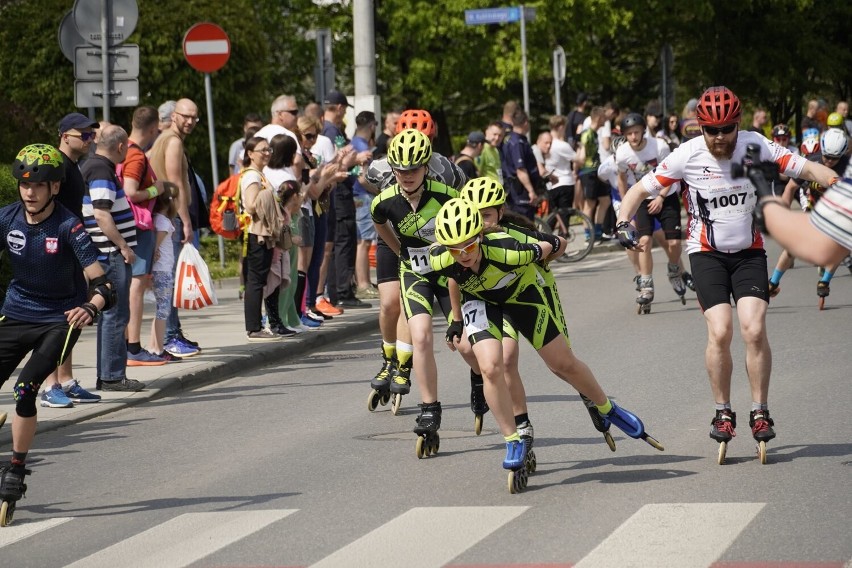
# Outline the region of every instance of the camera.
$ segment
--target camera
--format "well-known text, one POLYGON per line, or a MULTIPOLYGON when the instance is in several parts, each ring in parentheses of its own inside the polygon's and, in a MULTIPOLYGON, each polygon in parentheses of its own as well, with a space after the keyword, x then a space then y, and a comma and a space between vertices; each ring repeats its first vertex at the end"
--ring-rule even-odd
POLYGON ((735 178, 748 177, 755 187, 758 197, 764 197, 774 194, 773 189, 774 183, 778 180, 779 166, 773 161, 760 161, 760 145, 752 143, 747 145, 746 153, 741 162, 731 164, 731 175, 735 178))

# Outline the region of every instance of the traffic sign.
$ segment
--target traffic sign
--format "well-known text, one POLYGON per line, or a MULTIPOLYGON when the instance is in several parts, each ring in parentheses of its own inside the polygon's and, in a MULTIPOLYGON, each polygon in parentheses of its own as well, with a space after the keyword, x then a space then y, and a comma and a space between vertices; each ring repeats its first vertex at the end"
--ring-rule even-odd
MULTIPOLYGON (((112 48, 108 51, 110 76, 115 79, 137 79, 139 75, 140 61, 140 50, 137 44, 127 44, 112 48)), ((93 46, 80 46, 75 49, 74 70, 76 79, 81 80, 99 79, 103 77, 102 54, 101 50, 93 46)))
POLYGON ((85 41, 100 46, 102 39, 101 24, 102 6, 107 6, 107 40, 109 45, 118 45, 124 42, 133 33, 138 22, 138 6, 136 0, 112 0, 108 3, 101 0, 75 0, 73 11, 73 17, 76 28, 85 41))
POLYGON ((468 25, 477 25, 515 22, 519 21, 521 12, 520 7, 516 6, 512 7, 490 8, 465 10, 465 23, 468 25))
POLYGON ((60 49, 64 56, 73 63, 75 58, 75 50, 77 46, 86 45, 86 41, 79 33, 74 22, 73 15, 73 11, 68 11, 61 21, 58 33, 60 49))
MULTIPOLYGON (((139 86, 138 79, 111 81, 109 92, 109 107, 136 107, 139 103, 139 86)), ((75 85, 75 107, 96 107, 104 105, 104 95, 103 82, 99 80, 88 81, 76 80, 75 85)))
POLYGON ((195 70, 206 73, 212 73, 222 68, 228 60, 230 55, 230 42, 228 36, 222 28, 214 24, 205 22, 193 25, 185 34, 183 42, 183 49, 186 60, 195 70))

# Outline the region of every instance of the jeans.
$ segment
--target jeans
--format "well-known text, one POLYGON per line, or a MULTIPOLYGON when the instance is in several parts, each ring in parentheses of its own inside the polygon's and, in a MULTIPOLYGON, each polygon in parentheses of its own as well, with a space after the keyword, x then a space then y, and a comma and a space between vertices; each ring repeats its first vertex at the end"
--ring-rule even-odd
MULTIPOLYGON (((169 301, 171 306, 168 318, 166 320, 166 329, 164 339, 164 343, 168 343, 182 335, 181 324, 178 313, 178 309, 173 305, 173 291, 169 301)), ((183 235, 183 222, 179 217, 175 217, 173 221, 175 230, 172 234, 172 239, 174 250, 174 255, 176 263, 183 245, 182 243, 183 235)))
POLYGON ((120 252, 116 251, 109 254, 108 260, 101 262, 107 278, 112 284, 117 296, 116 304, 112 308, 101 313, 97 329, 97 378, 106 381, 118 381, 126 378, 127 346, 125 340, 124 332, 129 320, 129 298, 132 275, 132 266, 125 263, 124 259, 120 252))

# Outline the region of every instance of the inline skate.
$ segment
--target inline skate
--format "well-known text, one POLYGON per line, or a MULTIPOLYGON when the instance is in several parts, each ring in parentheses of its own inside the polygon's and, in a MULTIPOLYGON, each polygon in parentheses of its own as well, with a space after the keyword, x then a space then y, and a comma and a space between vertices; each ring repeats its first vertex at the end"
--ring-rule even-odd
POLYGON ((475 431, 476 435, 480 435, 482 430, 483 420, 483 415, 489 411, 489 407, 485 398, 483 387, 483 379, 482 375, 478 374, 471 370, 470 372, 471 390, 470 403, 471 409, 475 416, 475 431))
POLYGON ((696 290, 693 276, 688 272, 686 270, 682 270, 682 277, 683 281, 687 288, 694 292, 696 290))
POLYGON ((416 444, 416 454, 419 459, 437 454, 440 446, 440 440, 438 432, 441 422, 441 406, 440 402, 419 404, 421 411, 420 415, 416 419, 417 424, 413 431, 418 436, 416 444))
POLYGON ((391 398, 390 389, 390 385, 396 366, 396 360, 394 356, 388 357, 382 349, 382 355, 383 361, 381 369, 371 381, 371 385, 372 389, 368 397, 367 406, 370 412, 374 412, 379 404, 383 406, 387 405, 391 398))
POLYGON ((8 526, 12 523, 17 501, 24 497, 27 490, 27 486, 24 482, 25 476, 33 473, 22 465, 3 464, 0 468, 0 527, 4 527, 8 526))
POLYGON ((635 439, 641 439, 659 451, 664 451, 664 447, 654 438, 648 434, 645 430, 643 422, 634 414, 610 401, 612 405, 612 409, 605 415, 598 413, 607 422, 614 425, 624 432, 628 436, 635 439))
POLYGON ((612 452, 616 452, 616 445, 609 431, 610 423, 604 416, 599 413, 594 403, 584 395, 580 394, 584 404, 588 411, 595 429, 603 434, 605 441, 612 452))
POLYGON ((774 423, 769 414, 769 410, 764 409, 760 410, 751 410, 749 424, 752 430, 752 434, 757 444, 757 455, 761 464, 767 464, 767 455, 766 444, 775 437, 775 433, 773 429, 774 423))
POLYGON ((686 288, 680 266, 677 264, 667 263, 667 276, 671 284, 673 289, 678 296, 683 306, 686 304, 685 296, 686 292, 686 288))
POLYGON ((714 417, 711 421, 711 426, 710 437, 720 443, 717 463, 721 465, 725 464, 727 445, 731 439, 736 436, 735 427, 736 429, 736 413, 728 409, 717 410, 714 417))
POLYGON ((534 440, 534 432, 532 424, 527 419, 516 427, 522 440, 528 445, 525 464, 528 474, 534 473, 537 467, 537 462, 535 454, 533 450, 534 440))
POLYGON ((0 427, 2 427, 5 422, 7 418, 7 413, 5 412, 0 412, 0 427))
POLYGON ((526 488, 528 481, 528 469, 527 462, 530 449, 528 440, 522 439, 523 440, 506 442, 506 456, 503 461, 503 468, 509 470, 507 483, 510 494, 520 493, 526 488))
POLYGON ((639 292, 636 298, 637 308, 637 314, 649 314, 651 311, 651 305, 654 299, 654 290, 653 277, 640 277, 637 282, 639 292))
POLYGON ((411 375, 413 358, 410 358, 408 362, 404 365, 398 363, 394 372, 390 379, 389 391, 391 395, 392 401, 391 411, 393 415, 397 415, 400 411, 402 400, 402 396, 410 393, 411 383, 410 377, 411 375))
POLYGON ((817 285, 818 305, 820 311, 824 310, 825 306, 825 298, 829 297, 830 291, 830 286, 828 282, 824 281, 819 281, 817 285))

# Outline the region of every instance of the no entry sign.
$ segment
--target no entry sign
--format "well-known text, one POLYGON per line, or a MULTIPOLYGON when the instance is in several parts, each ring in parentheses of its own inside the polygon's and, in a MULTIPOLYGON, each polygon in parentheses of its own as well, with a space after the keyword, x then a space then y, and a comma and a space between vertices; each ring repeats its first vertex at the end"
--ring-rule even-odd
POLYGON ((183 52, 189 65, 198 71, 206 73, 212 73, 222 68, 228 60, 230 55, 230 41, 224 30, 215 24, 205 22, 193 25, 185 34, 183 42, 183 52))

